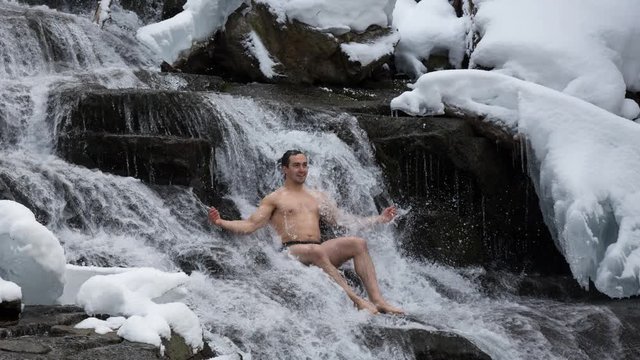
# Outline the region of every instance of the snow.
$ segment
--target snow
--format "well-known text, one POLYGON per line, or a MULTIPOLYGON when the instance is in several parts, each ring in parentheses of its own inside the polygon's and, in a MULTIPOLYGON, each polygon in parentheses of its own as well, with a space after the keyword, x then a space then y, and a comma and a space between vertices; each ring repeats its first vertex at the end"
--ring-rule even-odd
POLYGON ((131 268, 108 267, 86 266, 82 266, 67 264, 65 268, 65 278, 66 282, 63 291, 62 295, 58 298, 57 302, 61 304, 75 304, 76 300, 77 294, 82 284, 90 278, 96 275, 107 275, 131 271, 131 268))
POLYGON ((447 0, 438 0, 422 1, 417 3, 413 0, 398 0, 393 15, 393 25, 401 35, 395 54, 396 67, 398 71, 416 78, 432 69, 427 69, 422 62, 432 55, 439 54, 447 55, 450 64, 457 68, 461 67, 466 49, 465 43, 468 19, 457 17, 453 8, 447 0))
POLYGON ((392 14, 396 1, 392 0, 354 0, 350 1, 332 0, 257 0, 258 3, 263 3, 269 6, 270 10, 276 15, 281 23, 296 20, 309 25, 321 31, 329 32, 335 35, 340 35, 350 31, 363 32, 370 26, 375 25, 382 27, 388 27, 391 23, 392 14))
POLYGON ((10 281, 7 281, 0 278, 0 303, 14 301, 22 299, 22 292, 20 287, 16 284, 10 281))
POLYGON ((246 1, 243 0, 187 0, 183 11, 169 19, 142 27, 138 29, 137 36, 138 40, 150 47, 164 60, 169 63, 174 63, 178 58, 181 52, 190 48, 194 42, 202 41, 206 39, 224 26, 228 17, 246 1))
POLYGON ((278 64, 273 61, 268 51, 255 31, 251 31, 246 40, 245 45, 248 51, 259 63, 259 67, 264 76, 270 79, 277 75, 273 69, 273 67, 278 64))
POLYGON ((415 115, 442 114, 446 106, 459 108, 474 114, 486 116, 486 120, 512 132, 524 135, 528 146, 529 173, 536 187, 544 217, 558 247, 566 259, 576 280, 584 287, 589 287, 589 279, 593 280, 597 289, 611 297, 626 297, 640 294, 640 140, 640 125, 570 95, 494 72, 475 70, 451 70, 429 73, 419 78, 411 92, 406 92, 391 101, 391 108, 415 115))
POLYGON ((549 87, 583 99, 611 112, 631 119, 637 117, 640 110, 636 104, 624 99, 626 89, 635 91, 640 90, 640 44, 637 40, 640 34, 640 3, 636 0, 605 1, 599 0, 485 0, 479 3, 474 23, 482 38, 471 56, 470 67, 492 68, 499 72, 549 87))
POLYGON ((99 314, 122 315, 128 317, 119 328, 118 335, 128 340, 148 343, 160 347, 160 337, 169 338, 171 329, 183 337, 194 350, 201 349, 203 345, 201 325, 196 315, 185 304, 178 302, 162 303, 168 298, 175 298, 176 293, 184 293, 184 286, 189 282, 189 277, 183 273, 167 273, 153 268, 136 268, 122 273, 106 275, 96 275, 88 279, 81 285, 77 295, 77 304, 81 306, 90 314, 99 314))
POLYGON ((366 66, 382 57, 386 55, 393 54, 395 47, 399 40, 399 35, 395 32, 392 34, 375 39, 375 41, 368 43, 359 43, 353 42, 341 44, 341 49, 348 57, 351 62, 359 62, 362 66, 366 66))
POLYGON ((150 314, 143 316, 133 315, 124 322, 118 331, 118 335, 130 341, 146 343, 151 344, 157 347, 161 347, 161 337, 166 338, 170 338, 171 330, 164 318, 154 314, 150 314))
POLYGON ((125 323, 126 319, 125 317, 110 317, 106 320, 102 320, 94 317, 90 317, 82 321, 74 326, 75 328, 84 329, 94 329, 96 333, 100 334, 104 334, 115 331, 121 327, 125 323))
POLYGON ((16 283, 22 290, 24 304, 53 304, 62 293, 65 281, 64 276, 66 261, 64 251, 57 238, 44 226, 37 222, 34 214, 26 207, 16 202, 8 200, 0 200, 0 278, 16 283))

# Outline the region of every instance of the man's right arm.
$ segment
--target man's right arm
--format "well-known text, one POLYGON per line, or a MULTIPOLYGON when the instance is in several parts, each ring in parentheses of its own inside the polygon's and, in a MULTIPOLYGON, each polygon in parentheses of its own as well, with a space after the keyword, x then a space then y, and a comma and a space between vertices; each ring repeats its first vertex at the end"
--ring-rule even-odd
POLYGON ((221 218, 217 209, 212 206, 209 210, 209 220, 214 224, 228 231, 240 234, 251 234, 268 223, 276 206, 270 196, 264 198, 256 211, 246 220, 225 220, 221 218))

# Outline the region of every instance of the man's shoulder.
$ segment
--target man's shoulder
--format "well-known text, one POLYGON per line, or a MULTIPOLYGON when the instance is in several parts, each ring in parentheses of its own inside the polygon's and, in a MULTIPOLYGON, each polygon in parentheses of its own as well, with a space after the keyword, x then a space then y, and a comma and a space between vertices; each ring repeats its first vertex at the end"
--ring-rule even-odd
POLYGON ((263 202, 271 203, 275 203, 281 198, 283 190, 283 188, 281 187, 265 196, 263 199, 263 202))

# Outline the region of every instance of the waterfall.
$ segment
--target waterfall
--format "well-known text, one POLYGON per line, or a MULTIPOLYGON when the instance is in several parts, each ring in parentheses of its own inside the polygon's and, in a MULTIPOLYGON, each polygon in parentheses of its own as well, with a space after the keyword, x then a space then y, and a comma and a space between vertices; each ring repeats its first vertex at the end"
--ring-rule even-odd
MULTIPOLYGON (((419 329, 452 331, 469 339, 495 359, 561 359, 616 358, 621 351, 617 338, 620 323, 610 311, 594 306, 487 294, 480 283, 481 269, 460 269, 413 260, 403 254, 394 224, 367 229, 355 233, 367 239, 384 296, 410 313, 408 317, 372 316, 356 310, 341 289, 318 268, 304 266, 281 251, 276 233, 267 227, 250 236, 235 236, 216 229, 206 222, 206 207, 188 186, 150 186, 135 178, 118 176, 71 164, 55 154, 57 130, 77 99, 65 95, 67 89, 125 89, 129 92, 144 91, 151 87, 135 74, 154 65, 157 60, 134 40, 131 29, 118 22, 118 12, 113 12, 114 22, 101 31, 87 17, 0 1, 0 27, 5 35, 0 42, 0 196, 24 203, 62 241, 69 262, 82 265, 119 266, 150 266, 169 271, 189 269, 192 278, 188 300, 205 328, 205 338, 218 352, 242 352, 254 359, 414 359, 413 352, 402 339, 390 337, 377 342, 370 340, 383 329, 419 329), (592 338, 599 339, 598 349, 588 344, 592 338)), ((203 112, 191 112, 190 135, 203 137, 211 121, 219 121, 223 141, 214 148, 215 175, 229 188, 226 195, 246 217, 255 209, 260 199, 283 183, 276 161, 286 149, 297 148, 306 152, 311 160, 307 186, 326 192, 350 213, 367 216, 394 202, 386 194, 384 182, 365 133, 358 126, 355 118, 347 114, 299 110, 285 105, 209 92, 190 94, 203 112), (216 120, 207 118, 205 114, 216 114, 216 120)), ((168 81, 163 90, 170 91, 174 88, 168 81)))

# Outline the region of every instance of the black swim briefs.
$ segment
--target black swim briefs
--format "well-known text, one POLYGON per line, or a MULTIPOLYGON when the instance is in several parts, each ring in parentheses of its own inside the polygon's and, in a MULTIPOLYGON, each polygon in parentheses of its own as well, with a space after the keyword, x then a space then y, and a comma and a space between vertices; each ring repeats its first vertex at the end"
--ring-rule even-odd
POLYGON ((291 246, 305 244, 315 244, 319 245, 322 243, 319 241, 290 241, 282 243, 282 247, 281 250, 285 250, 289 248, 291 246))

